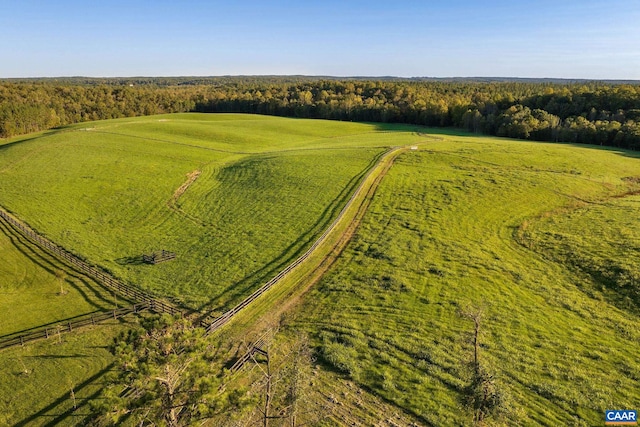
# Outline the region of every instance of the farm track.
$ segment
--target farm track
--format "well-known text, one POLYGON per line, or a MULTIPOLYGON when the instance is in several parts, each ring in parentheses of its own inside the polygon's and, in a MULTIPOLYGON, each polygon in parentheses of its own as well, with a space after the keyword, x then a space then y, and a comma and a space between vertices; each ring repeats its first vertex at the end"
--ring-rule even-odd
MULTIPOLYGON (((234 318, 240 312, 279 282, 311 256, 320 245, 324 243, 346 215, 358 197, 365 194, 352 220, 334 245, 323 258, 317 267, 312 270, 307 276, 306 290, 319 280, 322 276, 333 264, 346 245, 351 239, 368 208, 378 186, 392 165, 397 156, 408 149, 408 147, 394 147, 386 152, 370 169, 336 218, 323 233, 311 246, 307 251, 237 305, 220 316, 212 320, 206 318, 202 322, 202 326, 206 328, 208 333, 212 333, 220 329, 234 318), (378 172, 371 182, 370 179, 376 171, 378 172), (379 165, 384 166, 378 170, 379 165)), ((284 311, 293 304, 290 300, 277 311, 284 311)))
POLYGON ((207 225, 194 216, 189 214, 180 208, 178 204, 179 199, 200 176, 203 172, 200 170, 195 170, 187 175, 187 179, 174 193, 170 200, 167 201, 167 207, 174 212, 182 216, 188 220, 199 226, 204 227, 207 225))
POLYGON ((115 132, 111 132, 94 129, 85 129, 81 130, 75 130, 71 132, 76 132, 85 131, 95 133, 110 135, 122 136, 131 138, 142 139, 148 141, 160 142, 190 147, 212 151, 221 153, 232 154, 243 154, 247 155, 256 153, 249 152, 228 150, 226 150, 213 148, 195 144, 191 144, 179 142, 174 140, 162 139, 123 133, 115 132))

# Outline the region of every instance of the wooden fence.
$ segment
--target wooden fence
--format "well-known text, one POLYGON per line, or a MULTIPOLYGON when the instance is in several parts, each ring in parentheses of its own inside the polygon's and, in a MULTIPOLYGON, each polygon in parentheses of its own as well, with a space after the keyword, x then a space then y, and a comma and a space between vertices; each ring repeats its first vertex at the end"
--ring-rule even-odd
POLYGON ((95 325, 106 321, 120 318, 129 314, 136 313, 145 310, 150 309, 149 303, 141 303, 112 310, 89 314, 68 322, 63 322, 56 325, 37 328, 23 333, 17 333, 8 335, 0 338, 0 349, 24 344, 32 341, 59 336, 59 334, 72 332, 76 329, 90 325, 95 325))
POLYGON ((234 373, 240 370, 252 357, 256 353, 264 355, 268 354, 263 348, 267 342, 262 338, 261 338, 249 346, 249 350, 242 355, 233 365, 230 369, 231 372, 234 373))
MULTIPOLYGON (((0 209, 0 216, 27 237, 43 248, 67 261, 75 267, 101 282, 108 288, 119 294, 130 298, 135 301, 148 303, 150 311, 183 315, 182 311, 168 303, 155 299, 152 295, 118 281, 110 275, 88 264, 37 233, 2 209, 0 209)), ((237 305, 216 318, 208 317, 200 323, 209 333, 216 331, 229 322, 235 315, 263 294, 309 257, 318 246, 324 242, 327 237, 335 228, 342 219, 347 211, 364 188, 367 181, 374 172, 376 167, 381 164, 383 160, 393 153, 400 150, 400 147, 395 147, 381 154, 378 161, 373 164, 362 180, 359 185, 335 219, 316 241, 299 257, 237 305)))
POLYGON ((152 264, 156 264, 162 262, 168 261, 176 258, 176 254, 165 250, 160 250, 162 251, 157 251, 150 254, 143 254, 142 258, 145 263, 152 264))
POLYGON ((209 318, 203 320, 202 326, 206 328, 207 333, 211 333, 219 329, 229 322, 235 315, 271 288, 275 284, 308 258, 319 245, 323 243, 329 234, 334 230, 354 201, 364 188, 367 181, 374 172, 375 168, 389 155, 394 152, 400 150, 399 146, 384 152, 384 153, 372 167, 362 180, 359 185, 336 218, 315 242, 298 258, 286 267, 271 279, 237 305, 220 316, 212 320, 209 318))
POLYGON ((119 281, 109 274, 87 263, 39 234, 4 210, 0 208, 0 217, 23 235, 43 249, 64 260, 72 266, 82 272, 97 280, 101 283, 108 289, 119 295, 140 303, 146 303, 151 311, 162 313, 168 313, 172 315, 183 315, 182 311, 176 307, 166 302, 156 299, 153 295, 126 284, 119 281))

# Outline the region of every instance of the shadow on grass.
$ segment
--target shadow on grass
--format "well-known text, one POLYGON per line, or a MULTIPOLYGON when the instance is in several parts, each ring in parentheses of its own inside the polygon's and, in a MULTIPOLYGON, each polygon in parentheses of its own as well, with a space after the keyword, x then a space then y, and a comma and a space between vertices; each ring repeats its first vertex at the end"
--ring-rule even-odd
POLYGON ((29 356, 25 356, 25 358, 32 359, 50 360, 65 359, 83 358, 94 357, 83 354, 74 354, 72 355, 41 355, 29 356))
MULTIPOLYGON (((99 395, 100 389, 98 391, 83 399, 79 399, 81 403, 74 409, 73 407, 59 414, 51 415, 46 415, 70 399, 70 393, 66 392, 51 403, 32 415, 16 423, 15 426, 20 427, 31 425, 37 420, 43 425, 50 426, 60 425, 62 421, 70 421, 68 417, 74 417, 76 416, 83 417, 85 421, 91 414, 85 416, 73 414, 86 405, 93 399, 99 395)), ((75 394, 81 391, 100 378, 113 368, 113 363, 106 367, 73 388, 75 394)), ((69 422, 69 424, 79 424, 74 422, 69 422)))
POLYGON ((16 231, 2 220, 0 220, 0 233, 6 235, 15 249, 35 264, 52 275, 55 275, 57 270, 64 269, 70 277, 82 283, 84 287, 80 286, 73 280, 66 279, 65 282, 76 290, 88 304, 99 310, 109 309, 113 305, 113 301, 108 294, 112 294, 111 291, 101 286, 96 282, 88 279, 86 275, 75 268, 50 255, 16 231), (85 291, 91 291, 91 296, 85 291), (56 265, 55 261, 60 265, 56 265))
MULTIPOLYGON (((45 131, 41 131, 38 135, 25 138, 18 139, 14 141, 5 143, 0 145, 0 151, 7 149, 10 147, 23 143, 35 140, 53 135, 60 132, 62 128, 55 128, 45 131)), ((20 136, 15 136, 15 138, 20 138, 20 136)))
POLYGON ((431 127, 416 127, 416 132, 432 137, 440 135, 479 138, 490 138, 507 141, 528 143, 553 144, 569 146, 579 148, 611 152, 624 157, 640 159, 640 151, 629 148, 625 148, 605 145, 567 141, 542 141, 530 139, 523 139, 504 137, 487 134, 470 132, 463 129, 448 127, 439 128, 431 127))
POLYGON ((470 132, 461 128, 449 127, 425 127, 418 125, 398 125, 378 123, 372 123, 380 131, 389 131, 400 132, 412 130, 428 138, 430 137, 436 139, 439 135, 446 136, 450 136, 480 138, 492 138, 506 141, 535 143, 546 144, 556 144, 602 151, 606 151, 614 153, 624 157, 640 159, 640 150, 605 145, 567 141, 541 141, 529 139, 522 139, 503 137, 487 134, 470 132), (394 129, 394 126, 406 126, 408 129, 394 129))
POLYGON ((17 336, 31 332, 46 327, 54 327, 58 325, 64 326, 70 322, 72 322, 77 319, 85 317, 92 314, 101 314, 106 312, 109 310, 98 310, 91 312, 87 313, 83 313, 75 316, 57 320, 48 323, 40 324, 31 328, 24 329, 19 331, 12 332, 4 335, 0 335, 0 339, 6 338, 12 336, 17 336))
POLYGON ((258 284, 264 283, 273 277, 285 268, 305 251, 318 238, 337 216, 351 197, 360 183, 368 173, 378 162, 386 151, 382 151, 376 155, 364 169, 350 180, 344 188, 333 201, 321 214, 318 220, 303 234, 286 248, 276 257, 260 269, 248 275, 228 288, 223 292, 197 308, 198 312, 203 313, 198 321, 202 321, 216 312, 225 311, 239 303, 258 284), (217 307, 213 307, 216 301, 220 302, 217 307))
POLYGON ((134 256, 122 257, 115 260, 115 262, 122 266, 129 265, 146 265, 147 263, 143 260, 143 256, 141 255, 138 255, 134 256))
POLYGON ((319 356, 316 363, 324 370, 342 378, 354 381, 358 387, 364 390, 387 404, 398 408, 414 417, 428 427, 435 427, 437 426, 421 415, 413 411, 409 408, 399 406, 398 403, 385 397, 374 388, 353 379, 350 375, 346 374, 341 370, 335 367, 321 356, 319 356))

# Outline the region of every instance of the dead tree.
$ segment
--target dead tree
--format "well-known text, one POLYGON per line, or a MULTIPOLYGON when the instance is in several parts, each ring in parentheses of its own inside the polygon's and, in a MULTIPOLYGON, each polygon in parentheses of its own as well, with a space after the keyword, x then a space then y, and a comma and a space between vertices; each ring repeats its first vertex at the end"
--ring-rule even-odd
POLYGON ((482 424, 485 419, 489 416, 497 414, 505 410, 505 405, 504 394, 498 389, 493 373, 492 375, 482 363, 480 356, 481 325, 484 318, 485 309, 483 307, 471 306, 464 309, 460 312, 461 316, 472 321, 474 326, 472 335, 473 353, 472 369, 470 382, 465 389, 464 397, 465 403, 473 412, 473 423, 476 425, 482 424))

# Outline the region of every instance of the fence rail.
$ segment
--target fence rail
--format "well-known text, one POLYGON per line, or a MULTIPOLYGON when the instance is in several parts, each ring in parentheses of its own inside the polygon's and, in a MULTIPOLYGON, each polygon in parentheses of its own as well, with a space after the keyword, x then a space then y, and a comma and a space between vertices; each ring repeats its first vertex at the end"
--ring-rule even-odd
POLYGON ((259 353, 265 355, 266 351, 262 348, 265 346, 266 342, 263 338, 261 338, 254 343, 250 345, 248 351, 243 354, 233 365, 230 369, 231 373, 239 371, 252 357, 254 353, 259 353))
POLYGON ((176 254, 172 252, 164 250, 160 250, 162 251, 157 251, 150 254, 143 254, 142 258, 145 263, 151 264, 155 264, 171 260, 176 258, 176 254))
POLYGON ((4 219, 7 223, 37 245, 54 255, 64 260, 74 267, 97 280, 101 283, 108 289, 121 296, 126 297, 134 301, 148 304, 150 310, 159 313, 168 313, 172 315, 183 315, 182 311, 178 308, 166 302, 156 299, 153 295, 123 283, 104 271, 89 264, 42 236, 1 208, 0 209, 0 218, 4 219))
POLYGON ((56 325, 43 327, 23 333, 16 333, 0 338, 0 349, 21 345, 35 340, 46 339, 56 336, 62 333, 72 332, 76 329, 90 325, 95 325, 110 320, 114 320, 132 313, 137 313, 144 310, 150 309, 149 303, 141 303, 112 310, 95 313, 90 314, 69 322, 62 322, 56 325))

